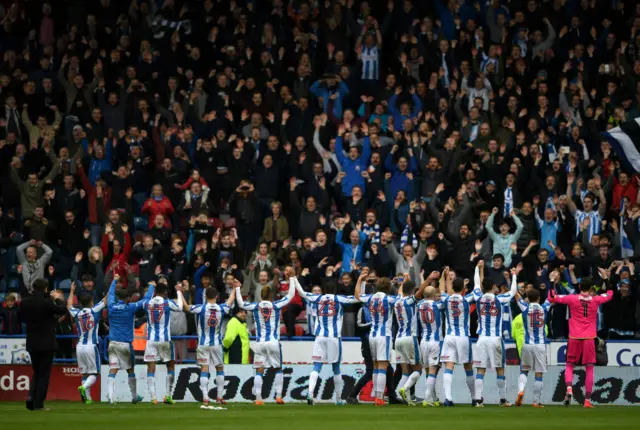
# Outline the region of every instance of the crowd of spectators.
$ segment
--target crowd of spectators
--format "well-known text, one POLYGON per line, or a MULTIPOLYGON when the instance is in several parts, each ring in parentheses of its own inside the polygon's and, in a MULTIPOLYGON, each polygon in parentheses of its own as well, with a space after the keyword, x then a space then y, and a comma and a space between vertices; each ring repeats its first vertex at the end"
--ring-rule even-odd
MULTIPOLYGON (((638 328, 638 283, 634 265, 640 252, 639 175, 626 169, 601 132, 640 115, 640 3, 624 0, 440 0, 428 1, 402 0, 62 0, 54 2, 0 0, 0 242, 3 333, 20 333, 15 307, 38 277, 65 291, 75 281, 79 292, 100 299, 116 272, 133 295, 141 293, 149 281, 189 284, 191 302, 202 301, 202 289, 214 285, 225 301, 235 277, 243 282, 243 294, 258 299, 262 288, 283 288, 283 266, 293 266, 305 290, 337 283, 339 293, 352 294, 359 271, 367 265, 373 276, 420 278, 421 274, 450 267, 449 276, 472 278, 477 259, 485 259, 485 275, 506 287, 509 268, 523 262, 519 288, 571 293, 582 277, 599 278, 597 267, 612 269, 615 298, 601 310, 600 335, 605 338, 633 338, 638 328)), ((304 334, 312 312, 297 295, 285 311, 283 333, 289 336, 304 334)), ((551 310, 549 336, 558 340, 567 337, 567 310, 556 304, 551 310)), ((356 335, 355 308, 346 311, 343 335, 356 335)), ((60 333, 73 331, 71 324, 60 324, 60 333)), ((182 332, 194 332, 190 322, 182 332)))

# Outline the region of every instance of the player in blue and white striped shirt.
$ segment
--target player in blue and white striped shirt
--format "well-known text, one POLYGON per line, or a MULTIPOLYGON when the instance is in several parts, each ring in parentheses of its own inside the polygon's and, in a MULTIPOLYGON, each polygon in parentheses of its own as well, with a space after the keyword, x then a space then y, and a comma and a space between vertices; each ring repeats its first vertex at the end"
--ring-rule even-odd
POLYGON ((417 337, 417 327, 416 304, 422 296, 424 290, 431 281, 439 278, 439 272, 432 272, 428 280, 422 283, 416 292, 415 289, 415 283, 409 279, 409 274, 404 274, 404 280, 398 292, 399 293, 394 308, 398 329, 395 344, 395 350, 397 354, 397 363, 402 367, 402 377, 398 385, 400 397, 410 406, 416 406, 411 397, 406 394, 416 383, 420 377, 422 368, 421 364, 419 344, 417 337))
POLYGON ((155 381, 156 362, 160 361, 166 363, 167 369, 166 389, 164 403, 173 404, 172 394, 175 378, 175 358, 174 349, 171 339, 170 316, 172 311, 183 312, 183 305, 182 286, 178 285, 176 289, 178 298, 177 302, 168 299, 168 286, 164 283, 159 283, 156 288, 155 296, 145 305, 147 316, 147 341, 143 360, 147 363, 147 384, 152 403, 157 404, 155 381))
POLYGON ((543 386, 543 374, 547 372, 546 333, 546 326, 545 324, 550 306, 550 302, 547 299, 541 306, 540 301, 540 291, 533 289, 527 290, 527 295, 528 303, 522 300, 518 300, 518 305, 522 312, 522 319, 525 335, 525 341, 522 347, 521 368, 521 373, 519 379, 519 393, 516 402, 516 406, 521 406, 524 396, 524 390, 526 386, 529 371, 535 372, 535 380, 533 389, 534 395, 533 407, 543 407, 540 402, 543 386))
POLYGON ((198 339, 197 356, 197 363, 200 368, 200 383, 203 399, 202 409, 210 409, 209 402, 209 367, 214 366, 216 370, 216 377, 217 403, 223 405, 227 403, 224 399, 224 386, 225 382, 224 369, 224 354, 222 341, 224 337, 223 326, 223 318, 230 314, 235 298, 235 288, 231 293, 226 303, 217 305, 218 292, 215 288, 210 287, 205 290, 206 303, 189 307, 185 304, 185 309, 195 315, 198 339))
MULTIPOLYGON (((305 304, 305 309, 307 320, 307 331, 310 336, 315 336, 315 331, 317 316, 317 307, 316 303, 305 300, 305 297, 302 297, 305 304)), ((320 286, 316 285, 312 287, 311 292, 313 294, 322 295, 322 289, 320 286)))
POLYGON ((253 318, 256 328, 257 341, 254 347, 254 359, 253 366, 256 372, 254 380, 254 393, 256 397, 256 405, 260 406, 264 405, 262 398, 262 391, 264 368, 274 368, 276 372, 275 383, 276 403, 283 404, 282 395, 283 384, 281 347, 279 339, 280 335, 280 311, 287 306, 295 294, 295 271, 290 267, 286 267, 284 276, 289 278, 289 289, 286 297, 277 301, 273 301, 273 288, 263 288, 261 292, 261 302, 243 302, 239 286, 235 288, 236 300, 240 308, 253 313, 253 318))
POLYGON ((575 177, 570 171, 567 175, 567 205, 576 222, 576 238, 580 232, 580 227, 588 218, 588 225, 584 234, 588 234, 588 240, 591 241, 593 235, 600 234, 602 221, 603 217, 605 216, 607 207, 605 194, 601 187, 598 188, 598 195, 599 205, 596 211, 594 205, 596 197, 593 193, 588 193, 582 198, 583 210, 578 210, 575 203, 572 199, 573 191, 572 187, 575 177))
POLYGON ((369 337, 369 341, 371 353, 374 365, 373 376, 373 382, 376 406, 385 406, 384 393, 386 385, 386 371, 390 358, 392 327, 393 306, 396 301, 396 296, 388 296, 391 289, 391 280, 387 278, 379 278, 376 282, 374 294, 360 294, 362 284, 368 275, 368 268, 363 268, 361 276, 361 282, 357 282, 355 290, 355 298, 365 304, 369 309, 371 316, 371 327, 369 337))
POLYGON ((435 388, 437 375, 439 368, 442 340, 441 336, 442 330, 442 322, 441 313, 444 308, 442 301, 437 299, 438 291, 435 287, 429 286, 424 290, 423 295, 424 299, 417 303, 417 313, 420 324, 422 335, 420 346, 423 367, 428 370, 423 407, 436 406, 436 395, 435 388))
POLYGON ((449 295, 442 291, 445 283, 441 283, 442 300, 444 306, 447 325, 447 333, 444 339, 440 360, 445 366, 443 378, 443 386, 445 397, 444 406, 453 406, 452 397, 452 388, 453 370, 456 364, 463 364, 466 375, 466 382, 472 399, 475 399, 475 386, 471 358, 472 354, 469 323, 470 323, 470 305, 481 296, 479 285, 480 281, 478 267, 474 278, 475 284, 473 292, 463 296, 466 286, 466 281, 458 278, 449 281, 449 270, 445 267, 445 273, 446 284, 450 284, 453 293, 449 295))
MULTIPOLYGON (((484 377, 487 368, 496 369, 498 390, 500 399, 500 406, 505 407, 511 406, 506 400, 506 383, 504 370, 505 364, 505 352, 504 341, 502 337, 503 305, 509 304, 517 292, 517 275, 522 269, 522 263, 515 268, 511 269, 512 277, 511 287, 508 293, 498 294, 500 287, 489 277, 482 279, 482 295, 477 301, 476 307, 478 315, 478 341, 476 345, 476 352, 474 358, 474 365, 477 369, 475 384, 475 393, 476 407, 484 407, 483 400, 484 377)), ((483 262, 479 268, 483 269, 483 262)))
POLYGON ((317 315, 315 326, 312 332, 315 337, 312 354, 313 370, 310 375, 307 404, 314 405, 314 393, 321 369, 324 362, 331 363, 333 368, 336 399, 336 404, 340 405, 344 404, 342 397, 343 382, 340 367, 342 352, 341 332, 343 323, 344 305, 360 303, 352 296, 336 295, 337 289, 335 284, 328 284, 325 288, 325 294, 316 294, 305 292, 295 277, 295 288, 301 297, 308 303, 314 304, 317 315))
POLYGON ((80 297, 79 301, 82 308, 78 309, 73 307, 73 299, 76 286, 75 281, 71 285, 70 293, 68 298, 67 305, 71 315, 74 318, 79 338, 76 347, 76 354, 79 369, 82 375, 82 385, 77 388, 84 403, 88 404, 92 403, 90 389, 95 383, 100 372, 100 355, 98 347, 98 336, 99 322, 101 318, 101 312, 105 308, 107 297, 94 306, 92 296, 88 294, 80 297))

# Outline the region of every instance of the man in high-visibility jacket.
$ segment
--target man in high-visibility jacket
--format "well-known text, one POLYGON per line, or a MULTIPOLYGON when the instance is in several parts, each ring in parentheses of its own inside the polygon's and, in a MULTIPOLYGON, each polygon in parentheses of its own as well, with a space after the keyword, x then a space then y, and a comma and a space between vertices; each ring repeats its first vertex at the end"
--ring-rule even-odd
POLYGON ((247 328, 246 319, 247 313, 243 310, 238 310, 228 323, 223 341, 224 353, 224 364, 249 364, 249 353, 250 349, 249 334, 247 328))

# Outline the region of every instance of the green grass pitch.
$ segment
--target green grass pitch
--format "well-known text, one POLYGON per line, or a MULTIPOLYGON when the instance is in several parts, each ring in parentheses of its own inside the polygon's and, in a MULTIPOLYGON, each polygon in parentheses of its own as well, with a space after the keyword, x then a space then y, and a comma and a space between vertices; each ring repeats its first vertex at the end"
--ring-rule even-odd
POLYGON ((428 409, 395 405, 378 408, 368 404, 339 406, 324 404, 311 407, 299 403, 280 406, 273 404, 257 407, 251 404, 229 404, 227 411, 200 410, 198 404, 154 405, 143 403, 136 405, 124 403, 113 405, 99 403, 87 406, 80 403, 64 402, 46 402, 51 411, 41 412, 26 411, 24 403, 12 402, 0 403, 0 415, 3 429, 45 429, 49 430, 88 429, 153 429, 190 430, 220 428, 238 430, 353 430, 364 429, 368 430, 433 429, 469 430, 490 429, 516 430, 527 429, 582 429, 586 428, 621 429, 639 429, 640 409, 636 407, 616 407, 610 406, 587 410, 577 405, 568 408, 552 406, 537 410, 529 406, 506 409, 488 405, 482 409, 475 409, 468 405, 457 405, 453 408, 434 408, 428 409))

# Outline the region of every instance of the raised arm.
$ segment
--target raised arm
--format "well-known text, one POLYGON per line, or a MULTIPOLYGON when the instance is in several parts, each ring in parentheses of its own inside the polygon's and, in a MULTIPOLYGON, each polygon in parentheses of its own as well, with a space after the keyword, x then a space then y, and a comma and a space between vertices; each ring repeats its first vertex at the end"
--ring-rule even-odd
POLYGON ((115 293, 117 280, 119 279, 119 275, 116 274, 110 286, 107 297, 108 297, 108 301, 107 302, 108 306, 114 305, 116 302, 116 297, 115 293))
POLYGON ((246 302, 243 301, 241 292, 239 286, 235 286, 235 296, 236 302, 241 309, 248 311, 254 310, 257 304, 256 303, 246 302))
POLYGON ((69 294, 67 301, 67 309, 71 310, 73 307, 73 302, 76 285, 76 283, 72 281, 69 294))

